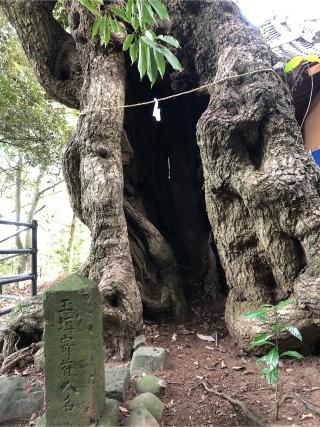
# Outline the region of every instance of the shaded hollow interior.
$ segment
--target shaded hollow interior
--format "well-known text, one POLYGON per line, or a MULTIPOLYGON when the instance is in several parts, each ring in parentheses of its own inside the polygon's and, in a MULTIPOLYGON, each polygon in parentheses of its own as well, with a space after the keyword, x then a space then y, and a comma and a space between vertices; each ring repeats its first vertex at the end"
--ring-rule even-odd
MULTIPOLYGON (((125 197, 129 200, 138 200, 146 217, 159 231, 168 243, 173 252, 183 279, 183 288, 189 303, 194 302, 196 296, 205 297, 210 301, 225 297, 227 290, 225 278, 214 242, 207 216, 204 197, 202 165, 196 139, 196 125, 201 115, 207 107, 210 96, 203 94, 190 94, 160 103, 162 121, 158 122, 152 116, 154 104, 125 110, 125 128, 129 142, 134 153, 134 168, 131 163, 127 171, 124 164, 125 188, 125 197)), ((171 94, 165 81, 156 85, 156 89, 150 89, 150 83, 137 81, 136 73, 131 72, 129 89, 127 93, 126 104, 137 103, 171 94)), ((128 222, 130 240, 138 240, 128 222)), ((137 275, 137 260, 133 254, 133 260, 137 275)))

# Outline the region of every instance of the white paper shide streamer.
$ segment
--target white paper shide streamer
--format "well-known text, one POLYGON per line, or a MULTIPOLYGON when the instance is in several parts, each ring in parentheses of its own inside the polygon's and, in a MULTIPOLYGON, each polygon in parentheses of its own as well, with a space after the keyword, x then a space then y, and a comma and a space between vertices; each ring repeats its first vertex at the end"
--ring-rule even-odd
POLYGON ((159 122, 161 121, 161 112, 159 106, 159 102, 157 98, 154 98, 154 104, 153 117, 155 117, 156 121, 159 122))

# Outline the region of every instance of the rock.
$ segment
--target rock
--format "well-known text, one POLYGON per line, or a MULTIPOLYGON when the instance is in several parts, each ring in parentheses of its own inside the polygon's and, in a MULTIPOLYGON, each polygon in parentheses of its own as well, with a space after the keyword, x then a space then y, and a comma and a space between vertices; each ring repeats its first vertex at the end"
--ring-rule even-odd
POLYGON ((97 427, 113 427, 118 425, 119 401, 112 399, 106 399, 106 408, 104 413, 98 423, 97 427))
POLYGON ((51 426, 86 426, 99 420, 105 412, 105 385, 104 354, 102 332, 102 312, 100 292, 96 284, 86 278, 76 274, 72 274, 61 281, 49 287, 44 294, 44 317, 45 327, 44 331, 45 383, 45 403, 46 425, 51 426))
POLYGON ((41 372, 43 370, 44 362, 44 350, 42 346, 34 355, 34 365, 37 372, 41 372))
POLYGON ((111 399, 115 399, 119 401, 125 401, 129 383, 130 376, 130 372, 129 368, 125 367, 117 367, 115 368, 105 368, 105 380, 106 396, 111 399))
POLYGON ((158 427, 159 425, 155 418, 151 415, 149 411, 143 407, 141 407, 133 410, 129 418, 128 417, 127 426, 130 427, 158 427))
POLYGON ((133 348, 135 350, 137 350, 139 347, 146 346, 146 339, 144 335, 140 335, 136 337, 134 341, 133 348))
POLYGON ((133 354, 131 363, 130 368, 130 372, 131 376, 138 375, 144 373, 151 374, 159 370, 163 369, 166 353, 165 348, 149 347, 139 347, 133 354))
POLYGON ((0 379, 0 425, 14 421, 24 420, 29 418, 43 407, 44 393, 42 389, 37 385, 33 384, 27 379, 20 377, 8 377, 2 376, 0 379))
POLYGON ((140 378, 136 381, 136 388, 138 392, 138 393, 142 393, 149 392, 159 397, 163 396, 165 389, 166 385, 165 381, 155 376, 151 375, 147 375, 140 378))
POLYGON ((142 407, 148 410, 153 417, 157 420, 159 421, 162 415, 164 409, 164 405, 160 399, 152 393, 147 392, 141 394, 133 399, 129 404, 129 409, 134 409, 142 407))

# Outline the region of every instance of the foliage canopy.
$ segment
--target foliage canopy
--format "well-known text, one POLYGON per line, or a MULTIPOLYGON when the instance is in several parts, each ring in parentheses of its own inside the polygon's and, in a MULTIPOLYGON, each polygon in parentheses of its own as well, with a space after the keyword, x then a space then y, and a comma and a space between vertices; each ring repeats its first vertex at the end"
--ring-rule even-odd
POLYGON ((45 98, 43 90, 35 78, 32 70, 23 52, 18 39, 14 31, 4 16, 0 13, 0 55, 1 59, 0 66, 0 144, 8 156, 22 155, 25 162, 32 166, 40 165, 44 170, 60 161, 61 149, 71 134, 72 128, 66 120, 66 109, 60 105, 52 102, 45 98))

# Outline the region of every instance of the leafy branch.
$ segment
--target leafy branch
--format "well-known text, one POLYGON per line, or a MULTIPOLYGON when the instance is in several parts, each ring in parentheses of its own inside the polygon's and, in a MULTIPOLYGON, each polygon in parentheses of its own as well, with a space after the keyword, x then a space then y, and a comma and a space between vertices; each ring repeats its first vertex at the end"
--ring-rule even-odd
POLYGON ((276 407, 275 418, 278 419, 278 411, 279 403, 278 392, 279 370, 279 362, 281 358, 290 357, 298 359, 302 359, 303 357, 298 351, 290 350, 280 353, 279 352, 279 339, 282 332, 286 331, 302 342, 302 336, 299 330, 294 326, 289 323, 280 321, 279 317, 280 311, 287 306, 296 303, 292 300, 285 300, 277 304, 277 305, 265 304, 257 310, 249 311, 244 313, 243 316, 249 320, 254 321, 258 321, 264 324, 266 331, 254 337, 250 344, 252 348, 260 346, 268 346, 272 347, 266 354, 256 360, 257 365, 265 364, 265 366, 261 368, 259 372, 261 376, 266 378, 269 384, 276 384, 276 407))
POLYGON ((106 47, 110 42, 112 35, 120 33, 126 35, 123 42, 123 51, 128 51, 131 59, 131 64, 137 63, 139 73, 141 81, 146 74, 152 87, 156 81, 159 73, 162 79, 166 69, 166 61, 170 64, 174 70, 181 71, 182 65, 171 49, 180 47, 179 43, 174 37, 167 35, 158 35, 152 30, 159 25, 159 21, 163 20, 168 21, 170 20, 167 8, 160 0, 127 0, 122 7, 114 6, 105 9, 103 0, 79 0, 82 5, 96 17, 91 32, 93 38, 98 37, 100 41, 100 45, 106 47))

